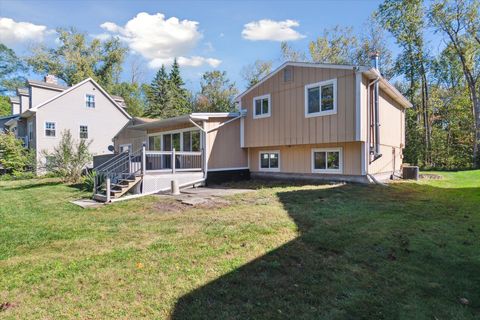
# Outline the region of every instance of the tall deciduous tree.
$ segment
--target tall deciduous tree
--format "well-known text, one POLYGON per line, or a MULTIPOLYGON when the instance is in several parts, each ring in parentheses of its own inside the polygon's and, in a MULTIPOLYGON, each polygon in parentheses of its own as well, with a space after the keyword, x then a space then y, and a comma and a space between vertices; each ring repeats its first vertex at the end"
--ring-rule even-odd
POLYGON ((107 90, 111 90, 112 85, 118 83, 119 76, 121 71, 127 48, 123 46, 118 38, 113 37, 103 41, 96 38, 88 42, 86 34, 77 32, 74 28, 69 29, 57 29, 59 46, 52 48, 48 48, 44 46, 38 46, 34 48, 31 56, 27 58, 27 62, 36 72, 53 74, 62 80, 68 85, 73 85, 89 77, 94 79, 107 90))
POLYGON ((257 60, 252 64, 250 64, 243 67, 241 71, 241 76, 247 83, 248 88, 252 87, 260 81, 264 77, 270 73, 272 68, 272 62, 264 60, 257 60))
POLYGON ((472 107, 472 113, 474 117, 475 137, 473 154, 474 163, 476 167, 480 167, 480 61, 480 45, 478 29, 479 14, 478 11, 480 5, 478 0, 455 0, 453 1, 441 0, 435 2, 432 6, 429 15, 432 25, 446 36, 461 63, 465 79, 469 90, 472 107))
POLYGON ((23 85, 26 79, 22 75, 26 70, 25 66, 21 59, 17 56, 13 50, 4 45, 5 44, 0 43, 0 94, 4 94, 10 91, 14 90, 18 87, 23 85))
POLYGON ((201 87, 201 91, 196 100, 195 111, 206 112, 229 112, 234 111, 235 107, 233 100, 238 91, 235 87, 235 84, 228 79, 225 71, 212 71, 210 72, 205 72, 202 77, 201 87))
POLYGON ((286 41, 282 41, 284 42, 281 42, 280 51, 281 49, 282 60, 285 61, 302 62, 307 61, 307 59, 305 53, 301 51, 294 50, 286 41))
MULTIPOLYGON (((402 48, 402 53, 397 57, 396 64, 396 68, 397 72, 404 75, 409 83, 409 87, 406 93, 410 100, 414 104, 417 120, 418 129, 410 128, 410 133, 415 136, 419 131, 423 133, 424 147, 423 156, 407 150, 407 154, 411 157, 407 161, 415 163, 422 157, 425 164, 429 165, 431 161, 430 156, 430 144, 431 128, 430 123, 429 90, 427 76, 428 59, 425 48, 424 36, 425 26, 425 18, 423 4, 422 0, 385 0, 379 7, 377 16, 384 27, 394 36, 397 43, 402 48), (417 91, 420 91, 420 98, 417 100, 417 91)), ((411 139, 415 141, 417 137, 412 137, 407 134, 407 139, 411 139)), ((407 149, 414 144, 407 143, 407 149)))
POLYGON ((356 50, 355 59, 354 63, 360 65, 367 66, 371 66, 371 55, 375 52, 379 53, 379 66, 382 76, 388 79, 394 77, 394 69, 392 53, 388 46, 385 32, 375 16, 373 14, 364 24, 358 42, 358 46, 356 50))
POLYGON ((344 64, 350 64, 355 61, 355 58, 358 46, 358 41, 351 27, 345 27, 337 26, 332 29, 326 29, 321 36, 317 37, 316 41, 311 41, 309 45, 309 53, 313 62, 323 63, 344 64))

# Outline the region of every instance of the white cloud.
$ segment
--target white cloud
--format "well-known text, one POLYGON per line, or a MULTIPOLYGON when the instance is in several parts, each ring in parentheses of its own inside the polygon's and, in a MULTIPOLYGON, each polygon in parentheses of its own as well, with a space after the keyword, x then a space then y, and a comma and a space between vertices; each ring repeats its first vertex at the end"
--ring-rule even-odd
MULTIPOLYGON (((160 13, 151 15, 144 12, 139 13, 122 27, 112 22, 105 22, 100 26, 106 31, 118 37, 127 43, 132 51, 141 55, 149 61, 149 67, 156 68, 163 64, 170 64, 176 56, 179 64, 185 66, 199 66, 205 64, 215 67, 219 65, 221 61, 217 59, 194 56, 188 57, 190 53, 197 45, 202 36, 198 29, 198 22, 187 20, 180 20, 174 16, 165 20, 165 15, 160 13)), ((96 37, 106 37, 104 33, 96 37)))
POLYGON ((0 17, 0 42, 10 45, 18 44, 18 43, 27 41, 42 42, 45 36, 53 32, 52 30, 48 30, 46 26, 42 25, 37 25, 27 22, 17 22, 12 19, 8 18, 4 18, 0 17))
POLYGON ((253 21, 249 23, 245 24, 242 33, 243 38, 254 41, 262 40, 279 41, 286 41, 297 40, 305 37, 306 36, 301 34, 292 28, 300 26, 299 25, 298 21, 290 20, 289 19, 282 21, 275 21, 267 19, 263 19, 258 21, 253 21))
MULTIPOLYGON (((222 61, 218 59, 212 58, 207 58, 199 56, 185 57, 181 56, 177 58, 177 62, 182 66, 193 67, 198 67, 207 64, 214 68, 218 67, 222 61)), ((154 59, 149 62, 149 66, 152 68, 158 68, 162 65, 169 65, 173 63, 174 59, 173 57, 171 58, 158 58, 154 59)))

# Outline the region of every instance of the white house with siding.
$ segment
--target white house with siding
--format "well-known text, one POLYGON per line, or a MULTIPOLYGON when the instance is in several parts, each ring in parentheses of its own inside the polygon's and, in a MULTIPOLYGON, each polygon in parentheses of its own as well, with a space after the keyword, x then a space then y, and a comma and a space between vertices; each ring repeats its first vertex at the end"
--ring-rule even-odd
POLYGON ((21 88, 17 90, 17 96, 11 99, 12 112, 13 116, 4 125, 24 141, 26 147, 35 150, 37 162, 41 168, 45 162, 44 151, 51 152, 59 143, 63 132, 69 129, 74 139, 78 140, 82 139, 91 140, 89 151, 94 155, 110 154, 109 147, 112 143, 112 138, 120 129, 126 125, 131 118, 125 110, 123 98, 110 95, 97 83, 93 79, 89 78, 73 86, 68 87, 57 84, 55 76, 47 76, 44 81, 29 80, 27 88, 21 88))

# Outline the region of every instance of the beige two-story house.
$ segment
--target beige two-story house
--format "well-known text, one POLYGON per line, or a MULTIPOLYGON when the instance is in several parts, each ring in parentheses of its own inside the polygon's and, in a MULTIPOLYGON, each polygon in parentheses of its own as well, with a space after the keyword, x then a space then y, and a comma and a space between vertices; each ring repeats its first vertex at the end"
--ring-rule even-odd
POLYGON ((266 177, 303 178, 356 181, 363 181, 374 176, 383 179, 399 172, 402 161, 402 150, 405 145, 405 109, 411 107, 410 102, 403 96, 374 68, 358 66, 287 62, 254 86, 245 91, 238 97, 239 107, 247 115, 241 118, 241 148, 248 150, 248 166, 252 175, 266 177))
MULTIPOLYGON (((194 113, 176 118, 156 120, 134 119, 114 137, 116 152, 130 165, 119 168, 121 175, 136 174, 142 182, 139 193, 151 193, 169 189, 171 180, 178 180, 185 186, 203 181, 216 180, 237 175, 265 178, 298 179, 359 182, 367 183, 376 179, 383 180, 400 173, 402 162, 402 151, 405 145, 405 109, 412 106, 379 72, 376 67, 287 62, 237 97, 238 112, 228 113, 194 113), (130 156, 125 152, 129 150, 133 152, 130 156)), ((123 194, 125 187, 121 185, 111 194, 123 194)))
POLYGON ((47 76, 44 81, 29 80, 26 88, 17 89, 17 97, 11 98, 12 116, 4 125, 24 141, 25 146, 34 150, 39 170, 45 165, 45 152, 51 152, 59 143, 63 132, 69 130, 75 140, 83 139, 91 141, 89 151, 94 155, 112 154, 108 147, 112 145, 112 138, 131 118, 125 110, 125 105, 122 98, 109 95, 100 85, 90 78, 70 87, 59 85, 54 76, 47 76))

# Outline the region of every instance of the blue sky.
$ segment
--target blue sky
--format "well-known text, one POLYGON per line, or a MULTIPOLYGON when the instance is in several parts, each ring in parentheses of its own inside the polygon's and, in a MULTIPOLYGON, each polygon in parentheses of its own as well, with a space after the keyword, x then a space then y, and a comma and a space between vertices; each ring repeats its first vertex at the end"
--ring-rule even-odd
MULTIPOLYGON (((338 24, 352 26, 359 32, 368 17, 378 6, 381 1, 360 1, 220 1, 76 1, 24 1, 0 0, 0 18, 4 19, 0 24, 0 40, 16 50, 20 55, 27 53, 27 48, 41 41, 54 46, 54 34, 50 31, 55 28, 72 26, 94 37, 120 36, 130 48, 131 52, 125 66, 124 77, 128 77, 128 68, 132 60, 141 61, 145 72, 144 81, 149 82, 161 62, 168 63, 173 56, 183 56, 182 74, 190 89, 198 90, 200 76, 204 71, 216 69, 227 71, 229 78, 236 82, 240 90, 246 86, 240 75, 242 67, 259 59, 274 61, 274 67, 280 64, 280 39, 287 39, 294 48, 306 50, 309 41, 313 40, 326 28, 331 28, 338 24), (29 24, 17 24, 23 22, 29 24)), ((392 50, 398 51, 391 40, 392 50)))

